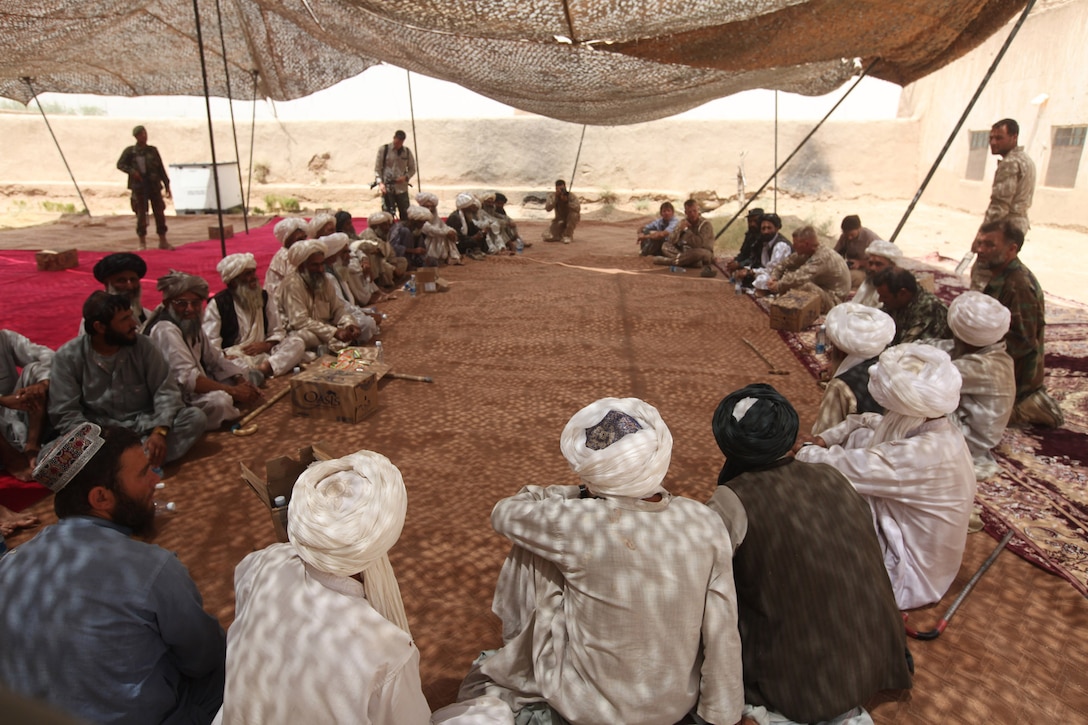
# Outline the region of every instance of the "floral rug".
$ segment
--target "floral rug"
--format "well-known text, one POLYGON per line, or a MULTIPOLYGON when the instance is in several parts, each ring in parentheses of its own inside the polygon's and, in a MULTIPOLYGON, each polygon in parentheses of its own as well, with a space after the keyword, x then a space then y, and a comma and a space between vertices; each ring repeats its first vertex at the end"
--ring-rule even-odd
MULTIPOLYGON (((1008 429, 994 452, 1002 470, 997 476, 979 483, 975 501, 980 505, 986 531, 999 540, 1010 526, 1018 532, 1007 547, 1034 564, 1066 579, 1083 595, 1088 596, 1088 380, 1088 306, 1046 295, 1046 385, 1049 393, 1059 402, 1066 418, 1063 428, 1053 430, 1036 427, 1008 429)), ((823 318, 818 318, 814 324, 799 333, 779 332, 784 342, 817 380, 827 363, 826 356, 814 353, 816 331, 823 318)), ((964 289, 960 279, 942 269, 918 266, 934 275, 937 296, 948 303, 964 289)), ((769 306, 766 300, 755 300, 766 311, 769 306)))

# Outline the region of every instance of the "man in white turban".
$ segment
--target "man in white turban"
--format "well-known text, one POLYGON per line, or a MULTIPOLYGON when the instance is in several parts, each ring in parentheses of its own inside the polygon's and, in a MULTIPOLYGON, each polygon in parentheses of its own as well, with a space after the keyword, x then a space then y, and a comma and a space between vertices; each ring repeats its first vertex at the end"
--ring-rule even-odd
POLYGON ((333 279, 325 272, 325 243, 318 240, 306 240, 296 243, 289 251, 289 259, 292 269, 278 291, 276 299, 279 315, 287 332, 301 338, 306 348, 315 351, 337 351, 351 344, 360 344, 370 339, 370 333, 359 328, 347 307, 335 291, 333 279))
POLYGON ((868 390, 869 370, 895 335, 895 323, 888 315, 877 309, 851 302, 844 302, 832 308, 826 316, 826 333, 831 346, 829 354, 829 371, 832 376, 824 392, 812 431, 816 435, 844 421, 849 415, 859 413, 883 413, 885 409, 875 401, 868 390))
MULTIPOLYGON (((272 724, 369 722, 378 725, 425 725, 433 720, 421 687, 418 650, 412 640, 397 581, 387 555, 400 536, 406 515, 407 492, 400 472, 385 456, 364 450, 342 458, 313 464, 296 481, 289 504, 288 529, 290 543, 277 543, 244 557, 235 571, 236 615, 227 639, 227 671, 222 722, 272 724)), ((478 717, 474 723, 513 723, 508 706, 490 699, 491 717, 478 717)), ((456 722, 439 716, 433 722, 456 722)))
POLYGON ((288 251, 292 245, 307 238, 308 232, 308 225, 306 220, 298 217, 287 217, 277 223, 273 229, 273 233, 282 246, 273 256, 265 276, 264 287, 270 296, 274 298, 279 285, 290 271, 291 267, 288 260, 288 251))
POLYGON ((407 272, 408 264, 407 258, 398 254, 391 241, 391 234, 394 227, 394 217, 389 212, 379 211, 368 216, 368 227, 360 236, 361 243, 357 248, 363 251, 368 257, 372 274, 379 285, 385 288, 393 287, 407 272))
POLYGON ((463 264, 460 253, 457 247, 457 231, 446 224, 437 211, 438 197, 430 192, 420 192, 416 198, 420 206, 428 210, 431 215, 431 220, 424 223, 421 230, 425 240, 426 258, 440 264, 446 264, 451 263, 457 265, 463 264))
POLYGON ((482 221, 479 217, 480 201, 472 194, 465 192, 457 195, 455 202, 457 209, 454 213, 449 215, 446 223, 457 232, 457 247, 461 255, 468 256, 477 260, 485 259, 487 246, 486 238, 487 232, 482 221))
POLYGON ((796 455, 802 461, 827 463, 839 469, 869 502, 897 604, 902 609, 911 609, 938 601, 952 584, 961 563, 975 491, 975 474, 964 437, 948 417, 958 407, 961 377, 946 352, 929 345, 910 343, 888 348, 870 370, 869 389, 875 400, 888 411, 884 416, 872 413, 853 415, 800 448, 796 455))
POLYGON ((310 239, 318 239, 336 232, 336 221, 333 215, 325 213, 318 213, 307 223, 307 237, 310 239))
POLYGON ((864 270, 864 278, 858 287, 852 299, 853 302, 871 307, 879 308, 881 303, 878 292, 872 281, 875 275, 887 268, 897 266, 903 257, 902 251, 893 243, 878 239, 868 245, 866 249, 866 260, 864 270))
POLYGON ((319 239, 325 246, 325 258, 326 272, 331 279, 333 289, 344 304, 359 329, 371 337, 380 333, 381 315, 372 308, 365 308, 357 301, 353 291, 353 286, 360 287, 352 277, 353 273, 350 268, 350 250, 348 246, 349 238, 345 233, 336 233, 319 239))
POLYGON ((927 340, 949 353, 962 378, 959 407, 951 417, 963 433, 973 459, 977 480, 984 480, 998 473, 998 466, 990 450, 998 444, 1009 421, 1015 401, 1016 384, 1013 360, 1006 351, 1004 338, 1008 331, 1011 317, 1009 310, 994 298, 976 291, 967 291, 956 298, 949 307, 948 322, 954 336, 953 340, 927 340))
POLYGON ((487 693, 504 699, 516 711, 556 712, 571 723, 674 723, 696 707, 699 715, 712 723, 736 723, 744 702, 730 536, 719 516, 700 503, 671 495, 662 485, 671 459, 672 436, 655 408, 640 400, 604 398, 575 413, 561 435, 561 449, 582 485, 528 486, 495 506, 491 524, 514 544, 499 577, 492 609, 503 621, 503 647, 478 659, 462 686, 461 697, 487 693))
MULTIPOLYGON (((153 313, 144 331, 160 350, 169 364, 187 405, 198 408, 206 415, 208 430, 214 430, 224 423, 242 417, 238 406, 249 406, 260 400, 261 394, 251 378, 248 367, 226 357, 221 346, 213 345, 202 329, 203 305, 208 295, 208 285, 201 277, 174 270, 158 279, 157 288, 163 293, 163 302, 153 313)), ((263 376, 256 374, 251 377, 259 384, 263 381, 263 376)))
POLYGON ((202 327, 207 338, 212 345, 222 350, 228 358, 244 366, 258 370, 267 378, 287 374, 302 360, 305 353, 305 345, 299 337, 287 334, 282 325, 276 305, 270 302, 268 291, 262 289, 257 274, 257 263, 252 253, 236 253, 223 258, 216 267, 226 288, 214 295, 206 308, 202 327))

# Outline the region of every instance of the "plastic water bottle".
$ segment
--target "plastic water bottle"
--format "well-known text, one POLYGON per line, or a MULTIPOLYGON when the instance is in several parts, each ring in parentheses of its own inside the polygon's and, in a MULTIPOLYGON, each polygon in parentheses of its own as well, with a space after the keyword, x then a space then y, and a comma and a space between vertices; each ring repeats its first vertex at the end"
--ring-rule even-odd
POLYGON ((161 515, 167 513, 175 513, 177 509, 176 505, 173 501, 165 503, 156 501, 154 504, 155 508, 155 515, 161 515))
POLYGON ((416 286, 416 277, 413 273, 405 284, 405 288, 411 297, 415 297, 417 289, 416 286))
POLYGON ((274 508, 281 508, 287 505, 287 501, 285 496, 281 495, 275 497, 273 502, 274 508))
POLYGON ((734 291, 735 295, 742 295, 744 292, 742 279, 735 274, 731 276, 731 280, 734 284, 734 291))
POLYGON ((516 254, 523 254, 524 248, 524 243, 522 239, 518 236, 516 243, 516 254))
POLYGON ((382 341, 375 341, 376 355, 376 362, 380 363, 384 363, 384 350, 382 341))
POLYGON ((827 345, 826 334, 826 326, 821 324, 816 333, 815 350, 816 354, 825 354, 827 345))
POLYGON ((670 265, 669 269, 671 273, 686 273, 687 269, 683 267, 676 265, 670 265))

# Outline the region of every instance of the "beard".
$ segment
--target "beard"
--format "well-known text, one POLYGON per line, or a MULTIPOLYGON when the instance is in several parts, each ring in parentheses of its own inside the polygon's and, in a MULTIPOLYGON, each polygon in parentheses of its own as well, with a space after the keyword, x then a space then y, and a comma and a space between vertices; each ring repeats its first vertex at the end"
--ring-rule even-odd
POLYGON ((178 316, 171 307, 164 307, 163 312, 163 316, 176 324, 181 330, 185 341, 190 345, 195 345, 199 342, 199 338, 201 333, 201 320, 197 318, 191 319, 183 319, 178 316))
POLYGON ((258 285, 257 287, 251 287, 247 285, 238 285, 232 291, 232 295, 237 305, 251 314, 255 313, 261 310, 264 304, 262 288, 258 285))
POLYGON ((310 292, 315 292, 321 288, 325 281, 325 272, 307 272, 309 271, 301 273, 300 275, 304 283, 310 292))
POLYGON ((108 326, 104 333, 104 340, 106 344, 116 347, 135 346, 137 341, 135 335, 128 337, 115 331, 112 326, 108 326))
POLYGON ((141 289, 122 291, 116 289, 111 285, 107 285, 106 292, 112 295, 118 295, 128 299, 134 314, 139 318, 143 310, 141 299, 141 289))
POLYGON ((147 538, 155 533, 155 508, 152 500, 142 501, 129 496, 124 491, 115 491, 116 503, 110 519, 115 523, 131 529, 134 535, 147 538))
POLYGON ((768 234, 760 234, 760 240, 763 242, 769 242, 777 236, 777 232, 773 232, 768 234))

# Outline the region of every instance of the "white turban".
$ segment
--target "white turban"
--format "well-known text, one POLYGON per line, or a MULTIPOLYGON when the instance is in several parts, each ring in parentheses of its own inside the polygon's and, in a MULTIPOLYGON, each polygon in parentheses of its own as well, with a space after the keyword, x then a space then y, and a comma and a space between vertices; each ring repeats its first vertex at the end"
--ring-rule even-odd
POLYGON ((296 268, 308 260, 314 253, 324 253, 326 247, 321 241, 310 239, 298 242, 288 249, 288 259, 289 263, 292 267, 296 268))
POLYGON ((345 233, 335 233, 316 240, 323 243, 325 247, 325 255, 327 259, 339 253, 348 246, 350 239, 345 233))
POLYGON ((865 250, 867 254, 883 257, 893 261, 899 260, 903 257, 903 253, 901 249, 893 243, 879 239, 872 242, 865 250))
POLYGON ((480 195, 481 202, 494 201, 496 197, 496 193, 493 191, 487 191, 480 195))
POLYGON ((459 193, 456 198, 455 203, 457 210, 462 210, 471 206, 480 204, 474 195, 467 193, 459 193))
POLYGON ((372 214, 368 217, 368 227, 372 227, 389 222, 393 221, 393 216, 384 211, 379 211, 372 214))
POLYGON ((1009 310, 994 298, 977 291, 968 291, 957 297, 951 304, 948 311, 948 323, 955 337, 974 347, 985 347, 996 343, 1004 338, 1009 329, 1011 316, 1009 310))
POLYGON ((833 307, 826 316, 826 331, 829 340, 834 347, 847 355, 836 372, 836 377, 846 372, 855 366, 881 353, 893 339, 896 331, 895 322, 889 315, 880 310, 853 302, 844 302, 833 307))
POLYGON ((286 244, 286 240, 297 230, 308 231, 308 226, 306 220, 298 217, 289 217, 283 219, 274 226, 273 230, 273 234, 281 244, 286 244))
POLYGON ((227 256, 220 260, 216 266, 216 269, 220 276, 224 284, 228 284, 234 279, 247 270, 257 270, 257 264, 253 253, 235 253, 227 256))
POLYGON ((367 599, 379 613, 408 632, 408 627, 398 586, 386 554, 400 537, 406 514, 407 494, 400 471, 384 455, 364 450, 339 459, 315 463, 301 474, 294 485, 288 511, 288 536, 299 557, 318 570, 337 576, 348 577, 362 572, 367 599))
POLYGON ((665 490, 661 484, 667 472, 671 458, 672 438, 669 430, 654 407, 637 398, 604 398, 583 408, 570 419, 562 433, 560 442, 563 455, 591 492, 597 495, 643 498, 665 490))
POLYGON ((411 205, 408 209, 408 219, 412 221, 431 221, 433 218, 431 211, 423 206, 411 205))
POLYGON ((919 343, 906 343, 889 348, 881 354, 877 363, 871 368, 868 389, 878 403, 888 410, 908 416, 923 418, 933 418, 948 414, 958 407, 962 377, 947 353, 936 347, 919 343))
POLYGON ((422 206, 437 206, 439 202, 437 195, 429 192, 421 192, 416 195, 416 202, 422 206))
POLYGON ((307 231, 310 238, 316 238, 321 229, 328 224, 331 223, 335 224, 335 218, 331 215, 323 213, 318 213, 309 222, 307 231))

